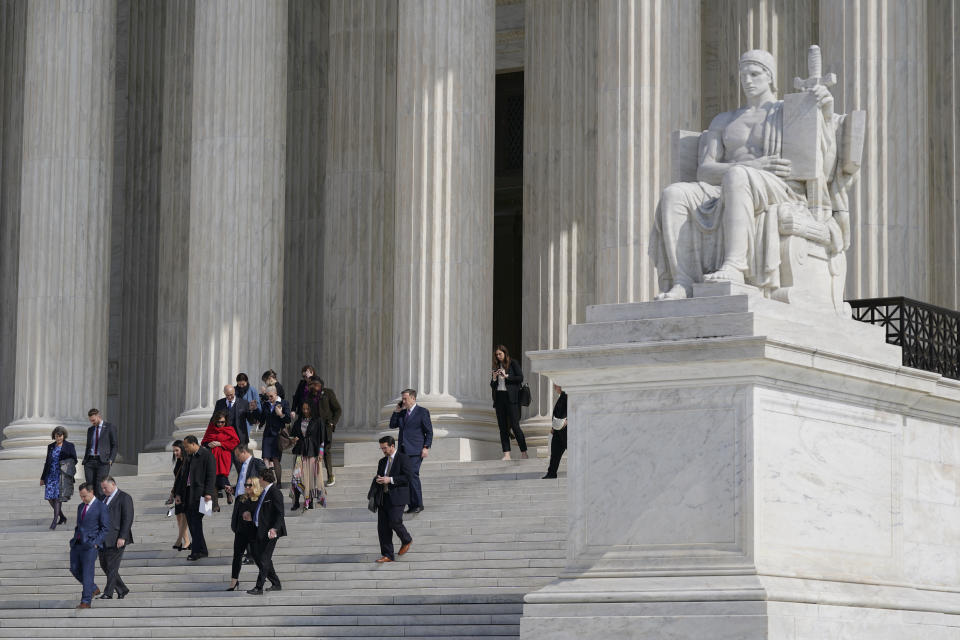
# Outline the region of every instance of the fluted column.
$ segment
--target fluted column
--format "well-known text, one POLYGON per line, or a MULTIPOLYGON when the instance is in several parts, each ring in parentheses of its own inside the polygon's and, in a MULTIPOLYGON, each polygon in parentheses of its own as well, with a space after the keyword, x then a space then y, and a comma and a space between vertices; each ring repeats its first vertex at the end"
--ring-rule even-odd
POLYGON ((280 369, 283 294, 284 182, 286 121, 287 0, 207 0, 196 4, 194 49, 189 238, 189 268, 185 394, 185 412, 176 420, 177 434, 204 429, 224 384, 232 382, 237 371, 247 371, 256 382, 259 372, 268 367, 280 369))
POLYGON ((670 182, 671 132, 677 129, 700 130, 700 0, 601 0, 599 7, 598 69, 597 230, 596 303, 618 303, 650 300, 657 291, 656 274, 647 255, 647 245, 659 193, 670 182))
POLYGON ((397 391, 391 388, 393 369, 393 292, 397 143, 397 3, 380 0, 332 0, 330 10, 330 57, 327 161, 323 256, 323 304, 324 330, 320 361, 325 382, 336 391, 345 411, 337 439, 349 438, 349 431, 376 428, 381 405, 397 391))
POLYGON ((930 301, 934 304, 960 310, 960 6, 952 0, 932 0, 928 5, 928 86, 930 99, 928 106, 931 150, 930 157, 929 207, 931 230, 930 234, 932 263, 930 301))
POLYGON ((0 3, 0 282, 11 284, 0 287, 0 388, 8 390, 6 394, 0 394, 0 425, 5 425, 13 420, 13 396, 9 391, 15 386, 16 374, 17 288, 12 284, 17 282, 19 265, 19 242, 24 83, 24 63, 27 5, 26 0, 0 3))
POLYGON ((327 382, 339 392, 338 381, 344 377, 345 369, 332 369, 320 357, 324 325, 323 286, 325 279, 323 230, 326 211, 324 204, 327 124, 328 38, 329 0, 289 0, 288 28, 286 199, 283 331, 283 369, 280 373, 282 381, 289 381, 293 393, 303 364, 312 364, 323 378, 328 371, 337 377, 327 382))
POLYGON ((909 0, 839 0, 820 4, 820 42, 824 59, 824 72, 837 72, 839 85, 832 88, 838 112, 845 113, 855 109, 867 110, 867 127, 862 170, 850 193, 852 245, 848 254, 847 297, 854 298, 901 295, 927 301, 930 292, 929 193, 927 116, 926 3, 909 0))
POLYGON ((818 35, 816 29, 819 0, 702 0, 703 41, 702 72, 703 128, 716 114, 734 109, 741 105, 743 99, 739 83, 738 60, 743 52, 753 49, 763 49, 772 53, 778 65, 776 85, 780 92, 792 91, 793 78, 797 76, 806 77, 806 53, 809 45, 817 43, 818 35))
POLYGON ((189 272, 189 236, 190 212, 192 103, 195 0, 168 0, 162 4, 164 8, 162 114, 160 180, 160 233, 157 239, 157 345, 155 367, 154 414, 149 422, 152 426, 152 439, 146 446, 147 451, 162 450, 171 444, 175 421, 185 404, 184 375, 187 369, 187 307, 189 272))
MULTIPOLYGON (((591 0, 556 2, 549 0, 527 0, 525 14, 526 44, 524 126, 523 257, 523 288, 522 300, 523 352, 566 347, 567 325, 583 321, 586 306, 596 301, 597 107, 597 4, 591 0)), ((548 433, 552 396, 549 379, 531 371, 529 358, 523 357, 523 368, 532 393, 532 402, 526 413, 528 431, 539 438, 548 433)))
POLYGON ((107 314, 109 278, 109 232, 112 170, 116 1, 104 0, 97 2, 30 2, 27 9, 19 268, 17 287, 17 323, 16 380, 14 388, 14 421, 5 428, 1 458, 43 457, 52 427, 61 424, 75 431, 87 423, 86 410, 104 402, 107 370, 107 314))
MULTIPOLYGON (((492 275, 495 49, 495 0, 406 0, 399 5, 397 70, 398 124, 393 319, 394 371, 391 395, 396 396, 406 386, 420 391, 419 401, 430 408, 437 433, 496 440, 488 383, 490 353, 492 346, 492 275)), ((385 419, 394 406, 390 402, 382 412, 385 419)))

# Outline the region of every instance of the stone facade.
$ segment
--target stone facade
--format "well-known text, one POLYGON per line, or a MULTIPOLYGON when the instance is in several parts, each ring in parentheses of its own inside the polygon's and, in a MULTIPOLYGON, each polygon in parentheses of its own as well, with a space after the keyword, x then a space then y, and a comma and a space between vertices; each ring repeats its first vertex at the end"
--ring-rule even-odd
MULTIPOLYGON (((264 369, 275 368, 292 393, 302 363, 312 363, 344 402, 342 440, 369 438, 400 388, 418 386, 446 434, 497 441, 486 383, 492 336, 494 73, 525 69, 522 304, 523 350, 565 347, 567 323, 583 321, 587 304, 650 300, 656 279, 645 246, 656 196, 670 180, 670 131, 703 128, 714 114, 740 104, 731 66, 741 49, 764 47, 778 56, 781 91, 803 70, 806 45, 820 43, 826 71, 838 74, 837 111, 868 111, 864 173, 850 195, 854 237, 846 282, 849 297, 903 295, 955 308, 960 302, 960 224, 958 8, 950 0, 766 0, 432 1, 171 0, 159 6, 136 0, 86 0, 74 3, 9 0, 0 4, 0 376, 4 459, 40 456, 52 425, 82 426, 89 407, 100 406, 121 427, 123 458, 168 446, 174 432, 201 429, 223 385, 242 369, 256 382, 264 369)), ((525 415, 537 445, 551 404, 547 379, 530 374, 535 401, 525 415)))

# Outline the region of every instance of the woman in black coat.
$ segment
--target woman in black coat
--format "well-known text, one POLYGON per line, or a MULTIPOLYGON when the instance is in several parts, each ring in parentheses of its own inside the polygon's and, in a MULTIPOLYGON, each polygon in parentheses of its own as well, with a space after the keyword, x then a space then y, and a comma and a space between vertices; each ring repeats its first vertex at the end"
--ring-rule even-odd
MULTIPOLYGON (((182 496, 186 494, 187 472, 185 465, 185 459, 182 440, 176 440, 172 446, 175 463, 173 472, 174 476, 174 486, 171 490, 169 504, 175 503, 174 497, 178 495, 182 496)), ((178 526, 178 537, 173 548, 179 551, 192 549, 189 537, 189 529, 186 519, 186 504, 182 501, 174 505, 174 511, 178 526)))
MULTIPOLYGON (((298 440, 293 448, 293 453, 300 458, 300 474, 303 491, 305 509, 313 509, 318 499, 322 505, 326 502, 323 493, 323 483, 318 481, 318 472, 324 453, 324 423, 322 419, 314 415, 314 405, 305 401, 298 408, 298 417, 291 430, 291 435, 298 440)), ((291 512, 297 510, 300 506, 300 492, 294 485, 294 503, 291 508, 291 512)))
POLYGON ((55 529, 59 524, 63 524, 68 520, 63 514, 61 508, 62 503, 68 501, 72 494, 75 469, 78 460, 75 446, 66 440, 67 432, 65 428, 57 425, 52 432, 51 437, 54 441, 48 445, 45 462, 42 472, 40 482, 45 487, 44 496, 53 509, 54 514, 50 529, 55 529), (74 473, 68 473, 71 468, 74 473), (65 462, 67 471, 64 470, 65 462))
POLYGON ((528 458, 526 442, 519 424, 520 416, 519 391, 523 378, 522 370, 518 362, 510 358, 509 352, 504 345, 497 345, 494 351, 493 366, 490 385, 499 428, 503 455, 503 460, 509 460, 511 447, 510 442, 510 430, 514 433, 523 459, 528 458))
POLYGON ((230 586, 226 591, 236 591, 239 585, 239 577, 243 556, 249 551, 252 558, 251 546, 257 539, 257 527, 254 520, 256 510, 262 491, 260 479, 248 477, 243 488, 244 493, 239 495, 235 502, 231 522, 231 529, 235 535, 230 586))

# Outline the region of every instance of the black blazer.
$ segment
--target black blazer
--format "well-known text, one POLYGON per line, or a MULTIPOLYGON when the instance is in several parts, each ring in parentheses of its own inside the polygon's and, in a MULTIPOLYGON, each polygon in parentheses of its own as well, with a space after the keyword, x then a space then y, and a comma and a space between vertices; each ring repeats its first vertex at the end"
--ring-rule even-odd
POLYGON ((322 419, 315 417, 311 419, 305 431, 303 427, 303 417, 299 415, 291 430, 291 435, 300 439, 293 448, 293 454, 308 457, 317 457, 324 440, 323 426, 322 419))
POLYGON ((109 517, 110 526, 104 539, 104 546, 109 548, 116 547, 118 538, 123 538, 126 545, 133 544, 132 533, 132 523, 134 519, 134 505, 132 497, 117 488, 117 494, 107 506, 109 517))
MULTIPOLYGON (((384 492, 384 506, 401 506, 409 504, 409 480, 411 473, 411 467, 409 458, 398 451, 393 458, 393 463, 389 474, 393 479, 393 484, 382 485, 384 492)), ((388 457, 384 456, 378 463, 377 476, 383 476, 386 468, 388 457)), ((377 485, 375 476, 371 484, 371 491, 374 491, 377 485)))
MULTIPOLYGON (((61 449, 60 458, 60 463, 67 459, 71 459, 77 462, 77 456, 75 446, 64 439, 61 449)), ((54 441, 48 445, 44 466, 41 475, 41 480, 45 483, 50 472, 52 463, 52 453, 56 445, 54 441)), ((61 470, 58 468, 53 471, 59 474, 61 470)))
POLYGON ((185 495, 181 495, 181 500, 190 508, 197 509, 203 495, 213 495, 215 491, 216 463, 212 453, 205 447, 200 447, 195 455, 187 457, 187 461, 183 473, 185 477, 183 489, 185 495), (189 479, 190 486, 186 486, 189 479))
MULTIPOLYGON (((103 422, 103 428, 101 431, 98 447, 99 454, 98 456, 99 462, 106 464, 113 464, 116 458, 118 451, 118 441, 116 428, 111 423, 103 422)), ((93 447, 94 441, 94 434, 95 426, 90 426, 87 432, 86 446, 84 450, 83 465, 92 459, 90 452, 93 447)))
POLYGON ((259 502, 242 496, 235 501, 231 522, 231 529, 234 533, 252 541, 256 536, 256 527, 253 522, 253 515, 259 502), (251 513, 251 521, 245 521, 242 517, 244 512, 251 513))
POLYGON ((281 399, 277 400, 282 408, 282 416, 277 416, 275 412, 270 410, 268 401, 262 402, 259 410, 254 415, 256 420, 263 425, 263 437, 277 437, 279 433, 285 425, 290 424, 291 420, 289 405, 281 399))
POLYGON ((274 482, 268 490, 261 495, 259 502, 261 503, 257 528, 257 539, 268 540, 268 531, 272 528, 276 530, 278 538, 288 535, 285 526, 283 499, 281 491, 274 482))
MULTIPOLYGON (((518 395, 520 386, 523 380, 523 374, 519 362, 515 359, 511 359, 510 363, 506 371, 507 375, 505 379, 505 384, 510 403, 515 404, 519 404, 519 399, 518 395)), ((490 382, 492 393, 492 400, 496 402, 496 396, 498 381, 492 379, 490 382)))
POLYGON ((228 409, 226 397, 221 398, 215 403, 214 414, 223 411, 227 416, 228 425, 231 425, 236 431, 241 444, 245 444, 249 443, 249 436, 247 428, 247 423, 249 410, 247 401, 235 395, 233 406, 228 409))

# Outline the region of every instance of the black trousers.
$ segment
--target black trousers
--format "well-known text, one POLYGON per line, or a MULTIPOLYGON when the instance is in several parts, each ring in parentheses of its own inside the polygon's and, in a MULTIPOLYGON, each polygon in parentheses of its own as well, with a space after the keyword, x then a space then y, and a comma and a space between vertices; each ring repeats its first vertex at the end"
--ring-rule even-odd
POLYGON ((276 573, 273 565, 272 558, 277 542, 278 538, 271 539, 268 538, 264 539, 257 539, 253 544, 253 555, 255 562, 259 568, 259 572, 256 584, 256 588, 263 588, 267 579, 274 586, 280 586, 280 580, 276 573))
POLYGON ((83 465, 85 474, 85 479, 86 483, 91 484, 94 492, 98 499, 102 500, 104 496, 101 487, 101 482, 109 476, 111 465, 110 463, 103 463, 96 459, 90 459, 83 465))
POLYGON ((556 476, 562 455, 567 448, 567 427, 560 430, 554 430, 551 441, 551 452, 547 475, 556 476))
POLYGON ((508 391, 497 391, 494 404, 501 438, 502 451, 507 452, 511 451, 510 438, 510 431, 512 430, 516 438, 518 446, 521 452, 527 451, 525 438, 519 424, 520 418, 520 405, 516 403, 510 403, 508 391))
POLYGON ((404 505, 390 506, 385 505, 378 509, 378 534, 382 556, 394 559, 393 532, 397 534, 402 544, 406 544, 412 541, 412 537, 407 530, 403 522, 404 505))
POLYGON ((329 425, 325 425, 324 430, 324 463, 327 473, 327 479, 335 478, 334 477, 332 461, 332 453, 331 448, 333 436, 333 428, 329 425))
POLYGON ((251 548, 254 539, 242 534, 236 534, 234 541, 231 575, 232 579, 239 579, 242 563, 243 556, 248 553, 253 556, 251 548))
POLYGON ((106 583, 102 593, 110 596, 114 595, 114 590, 119 594, 125 595, 129 590, 119 575, 119 570, 125 548, 107 547, 99 551, 99 559, 101 568, 106 578, 106 583))
POLYGON ((208 552, 205 541, 202 524, 203 514, 198 512, 199 504, 189 504, 185 511, 188 528, 192 539, 191 546, 191 554, 207 554, 208 552))

